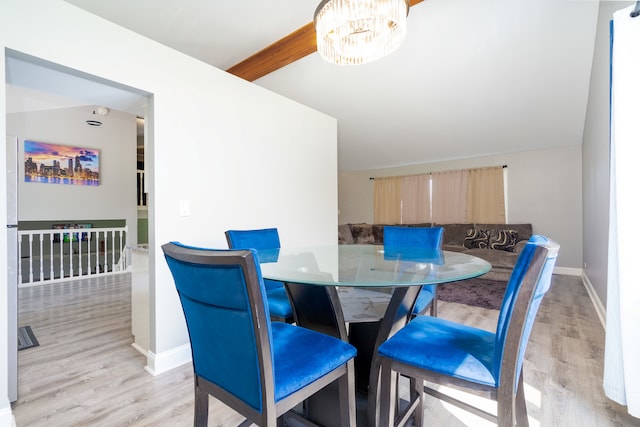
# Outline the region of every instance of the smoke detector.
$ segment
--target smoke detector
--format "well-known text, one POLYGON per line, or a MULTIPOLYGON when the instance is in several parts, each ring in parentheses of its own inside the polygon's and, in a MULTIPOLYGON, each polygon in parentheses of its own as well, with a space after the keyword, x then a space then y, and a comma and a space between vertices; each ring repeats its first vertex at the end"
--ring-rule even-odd
POLYGON ((86 120, 86 123, 90 126, 98 127, 102 125, 101 121, 95 119, 96 113, 102 116, 106 116, 109 112, 109 108, 101 106, 92 111, 93 118, 86 120))

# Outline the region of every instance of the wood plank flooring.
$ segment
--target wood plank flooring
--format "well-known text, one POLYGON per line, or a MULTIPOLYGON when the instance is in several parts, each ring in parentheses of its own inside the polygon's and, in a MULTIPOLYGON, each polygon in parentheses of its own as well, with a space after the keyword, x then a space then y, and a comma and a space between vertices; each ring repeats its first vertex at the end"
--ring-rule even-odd
MULTIPOLYGON (((130 276, 125 274, 19 289, 19 325, 32 327, 41 346, 19 351, 19 398, 12 409, 18 426, 192 426, 193 396, 192 366, 188 364, 154 378, 144 370, 145 358, 131 347, 130 276)), ((640 420, 630 417, 625 409, 607 399, 602 392, 604 333, 580 278, 555 275, 553 286, 543 301, 528 347, 525 364, 525 390, 531 426, 640 426, 640 420)), ((451 407, 427 396, 426 425, 454 427, 494 425, 483 420, 451 407)), ((491 330, 495 327, 497 311, 441 302, 438 309, 441 317, 491 330)), ((239 415, 213 399, 210 406, 210 426, 236 426, 242 419, 239 415)))

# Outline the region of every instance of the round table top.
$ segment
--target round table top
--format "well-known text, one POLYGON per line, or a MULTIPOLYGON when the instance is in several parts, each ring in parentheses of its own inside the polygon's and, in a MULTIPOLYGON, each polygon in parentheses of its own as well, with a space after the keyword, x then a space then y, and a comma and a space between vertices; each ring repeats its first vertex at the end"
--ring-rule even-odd
POLYGON ((382 245, 328 245, 308 247, 284 248, 276 250, 263 250, 258 252, 263 278, 285 282, 325 286, 376 287, 388 287, 436 284, 466 279, 484 274, 491 269, 491 264, 480 258, 457 252, 433 250, 420 250, 400 248, 386 248, 382 245))

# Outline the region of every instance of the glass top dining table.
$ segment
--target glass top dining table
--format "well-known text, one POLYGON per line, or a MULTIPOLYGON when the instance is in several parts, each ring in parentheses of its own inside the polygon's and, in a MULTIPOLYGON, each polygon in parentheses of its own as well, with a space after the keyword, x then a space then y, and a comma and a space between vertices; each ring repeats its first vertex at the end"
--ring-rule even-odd
MULTIPOLYGON (((332 335, 354 344, 358 350, 356 361, 356 380, 358 391, 367 393, 367 404, 366 425, 374 425, 377 415, 379 363, 376 348, 410 320, 412 310, 422 285, 439 284, 463 280, 481 275, 489 271, 491 266, 487 261, 463 253, 434 250, 420 250, 394 247, 392 251, 382 245, 356 244, 283 248, 275 250, 259 250, 258 255, 263 278, 284 282, 291 303, 295 321, 297 325, 332 335), (367 292, 383 290, 387 292, 384 306, 378 314, 364 319, 362 323, 354 322, 353 316, 346 322, 343 310, 345 295, 339 291, 345 289, 354 289, 356 294, 371 298, 367 292)), ((325 400, 318 404, 308 403, 311 419, 324 425, 334 425, 325 400)))
POLYGON ((277 281, 324 286, 381 287, 409 286, 444 283, 472 278, 488 272, 492 266, 483 259, 462 253, 449 251, 405 249, 396 247, 392 250, 386 249, 381 245, 366 245, 332 245, 262 250, 258 253, 263 277, 277 281))

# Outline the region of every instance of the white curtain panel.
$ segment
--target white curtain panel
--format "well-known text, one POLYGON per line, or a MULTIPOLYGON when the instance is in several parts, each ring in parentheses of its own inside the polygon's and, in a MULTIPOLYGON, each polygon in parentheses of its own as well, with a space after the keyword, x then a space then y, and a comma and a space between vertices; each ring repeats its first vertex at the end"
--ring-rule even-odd
POLYGON ((640 271, 638 260, 638 240, 636 236, 640 209, 640 176, 637 169, 640 164, 640 17, 630 18, 633 6, 614 13, 613 24, 611 132, 610 216, 605 360, 604 379, 604 389, 607 396, 626 407, 632 416, 640 418, 640 271))

